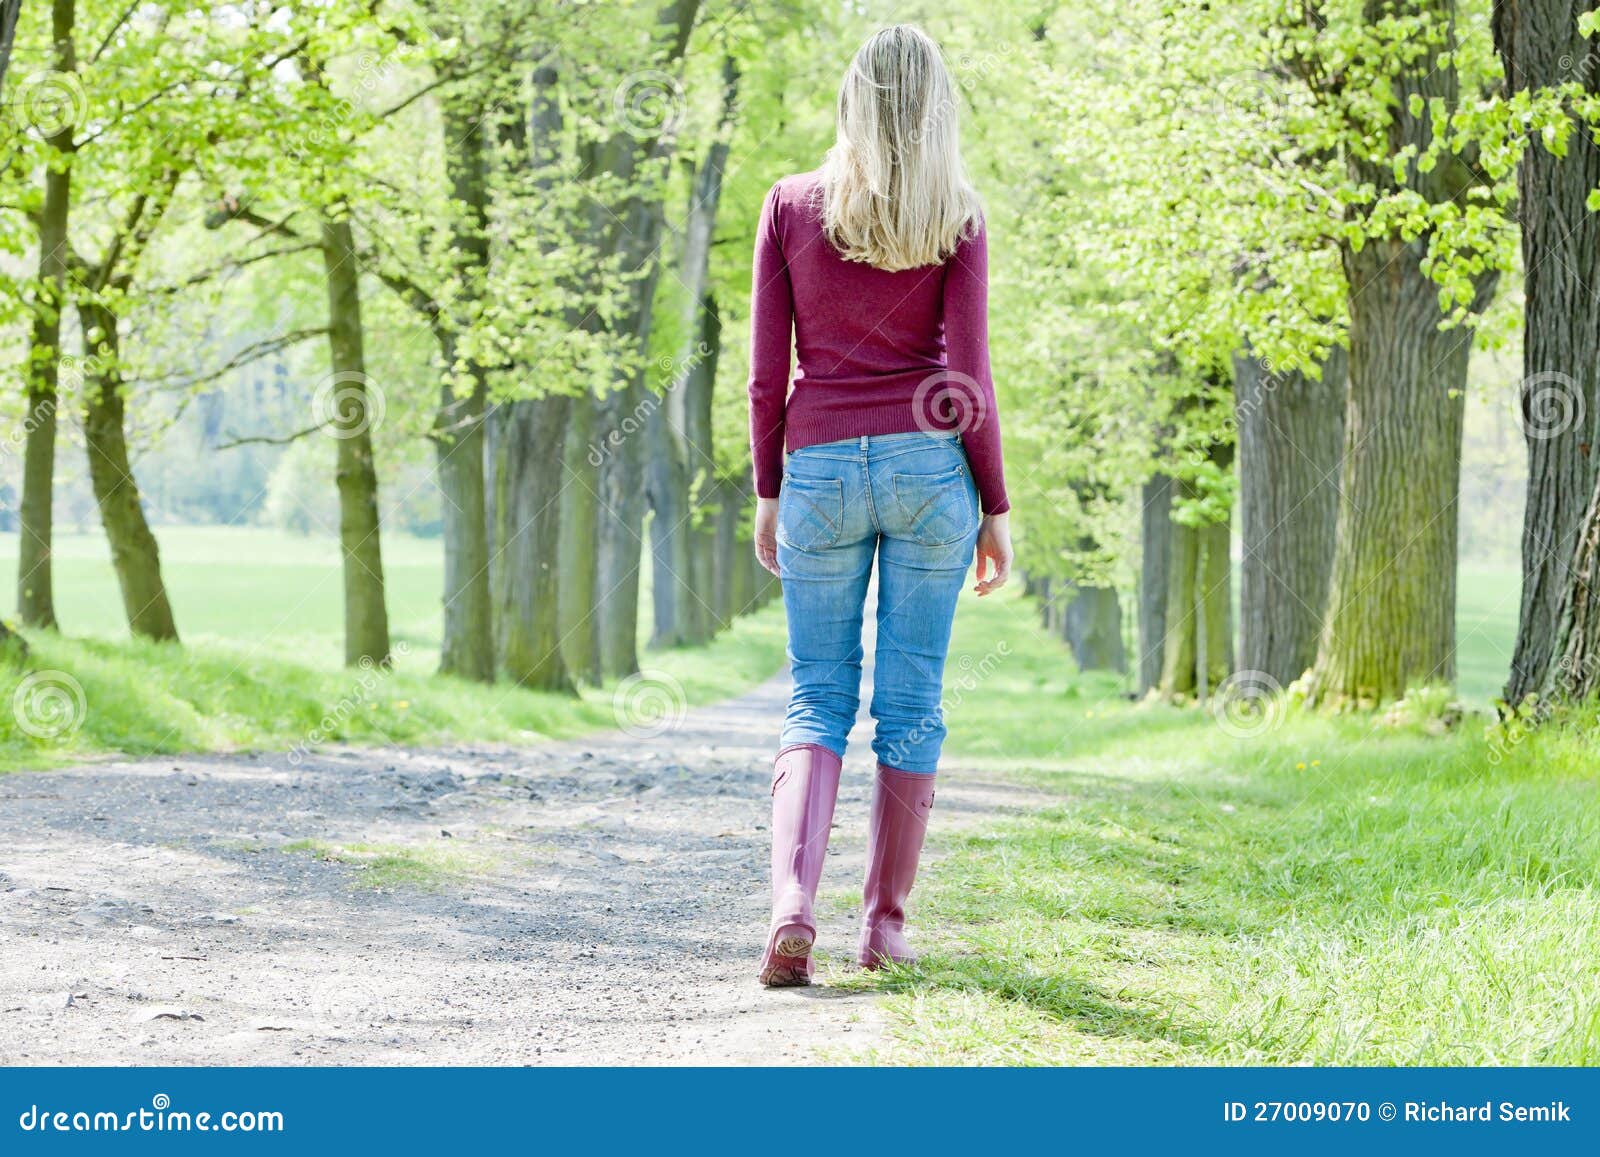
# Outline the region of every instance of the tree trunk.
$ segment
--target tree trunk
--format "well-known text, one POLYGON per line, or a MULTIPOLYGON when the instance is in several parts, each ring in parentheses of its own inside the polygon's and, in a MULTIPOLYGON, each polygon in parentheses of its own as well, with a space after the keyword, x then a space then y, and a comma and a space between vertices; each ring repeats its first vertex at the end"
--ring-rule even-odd
MULTIPOLYGON (((1341 248, 1349 312, 1349 377, 1336 542, 1324 628, 1307 690, 1309 700, 1331 706, 1373 704, 1401 696, 1412 684, 1454 681, 1458 492, 1465 384, 1474 331, 1463 325, 1443 331, 1438 286, 1423 269, 1430 238, 1426 232, 1409 240, 1396 234, 1368 238, 1359 249, 1347 241, 1341 248)), ((1351 150, 1347 155, 1353 178, 1384 193, 1395 191, 1394 157, 1427 155, 1432 146, 1433 104, 1452 112, 1459 102, 1459 77, 1444 53, 1455 51, 1453 0, 1410 0, 1400 14, 1427 16, 1442 33, 1392 77, 1394 106, 1382 156, 1351 150)), ((1411 159, 1406 186, 1432 205, 1461 200, 1478 180, 1470 155, 1450 152, 1425 173, 1411 159)), ((1491 299, 1498 277, 1490 271, 1477 279, 1473 308, 1480 311, 1491 299)), ((1395 11, 1378 0, 1367 0, 1364 18, 1374 24, 1395 11)))
POLYGON ((653 569, 652 597, 653 617, 650 643, 652 647, 675 647, 690 641, 687 620, 695 593, 690 582, 688 533, 689 507, 689 470, 686 445, 669 412, 674 403, 674 391, 659 397, 646 393, 642 402, 651 409, 646 421, 648 458, 646 469, 646 494, 651 514, 650 540, 653 569))
POLYGON ((1343 350, 1335 348, 1324 365, 1320 382, 1299 371, 1267 373, 1258 358, 1240 355, 1234 361, 1240 521, 1243 552, 1240 570, 1240 670, 1263 673, 1283 687, 1300 677, 1314 662, 1321 631, 1335 544, 1348 360, 1343 350))
POLYGON ((1427 241, 1377 240, 1345 256, 1351 313, 1348 397, 1336 540, 1325 621, 1308 697, 1332 705, 1370 705, 1400 697, 1412 683, 1452 683, 1455 675, 1455 613, 1459 475, 1466 378, 1473 331, 1460 327, 1441 332, 1437 285, 1420 268, 1427 241))
MULTIPOLYGON (((1191 527, 1168 517, 1171 530, 1168 551, 1167 594, 1164 616, 1165 635, 1160 680, 1161 695, 1171 699, 1208 698, 1232 669, 1230 524, 1226 521, 1191 527)), ((1232 447, 1217 445, 1211 449, 1212 462, 1225 470, 1232 462, 1232 447)), ((1196 497, 1190 483, 1175 480, 1171 497, 1174 503, 1196 497)))
POLYGON ((109 543, 129 626, 134 635, 158 641, 178 642, 178 634, 161 573, 158 546, 143 513, 138 489, 132 474, 125 437, 125 407, 119 363, 120 351, 117 316, 102 304, 82 300, 78 306, 86 347, 92 354, 84 382, 84 437, 92 486, 109 543))
MULTIPOLYGON (((444 380, 433 432, 441 496, 444 557, 443 623, 440 672, 485 682, 494 680, 495 656, 491 603, 487 514, 485 503, 485 450, 484 425, 487 383, 480 365, 462 367, 468 384, 464 393, 458 387, 454 339, 444 342, 444 380)), ((458 322, 469 325, 482 297, 488 261, 487 180, 483 150, 482 110, 458 96, 443 101, 443 138, 454 211, 452 250, 461 299, 458 322)))
POLYGON ((745 609, 735 598, 736 579, 735 572, 740 562, 738 555, 740 547, 739 534, 741 518, 747 499, 745 490, 734 479, 724 477, 716 482, 712 501, 715 509, 715 518, 711 589, 713 596, 713 608, 718 626, 725 627, 745 609))
MULTIPOLYGON (((53 629, 58 625, 53 603, 52 549, 54 460, 57 423, 61 316, 65 303, 74 125, 68 124, 47 139, 55 155, 47 169, 39 225, 38 287, 32 306, 29 351, 24 375, 27 411, 24 423, 25 446, 19 514, 20 527, 17 592, 17 613, 23 625, 53 629)), ((53 69, 68 74, 76 70, 74 38, 75 0, 54 0, 52 7, 53 69)))
POLYGON ((706 643, 721 626, 713 595, 718 507, 714 494, 713 393, 721 347, 721 320, 714 294, 704 294, 698 316, 700 341, 684 389, 686 442, 695 452, 691 467, 690 505, 694 513, 687 528, 690 584, 693 595, 688 604, 687 642, 706 643))
POLYGON ((1586 508, 1574 557, 1570 562, 1567 583, 1553 617, 1552 643, 1553 661, 1547 664, 1543 683, 1534 689, 1542 701, 1541 712, 1548 710, 1550 705, 1583 701, 1600 693, 1600 479, 1586 508))
POLYGON ((2 87, 9 65, 17 22, 20 14, 22 0, 0 0, 0 87, 2 87))
POLYGON ((349 217, 324 216, 320 226, 329 312, 329 340, 332 372, 319 389, 321 415, 337 442, 336 478, 340 508, 340 531, 344 584, 345 661, 350 666, 388 663, 390 650, 381 549, 376 477, 371 434, 373 418, 365 369, 358 264, 349 217))
POLYGON ((1080 670, 1104 670, 1124 673, 1128 669, 1122 631, 1121 605, 1116 590, 1107 587, 1074 586, 1062 615, 1062 631, 1080 670))
POLYGON ((571 400, 564 446, 564 466, 560 502, 558 615, 565 662, 573 676, 591 685, 599 685, 603 679, 599 655, 599 619, 594 612, 597 580, 598 463, 592 442, 597 400, 587 394, 571 400))
MULTIPOLYGON (((1600 149, 1588 128, 1579 123, 1569 136, 1565 157, 1556 157, 1533 136, 1519 165, 1518 182, 1525 293, 1524 373, 1521 406, 1529 459, 1523 532, 1520 622, 1504 699, 1513 706, 1547 683, 1552 661, 1566 652, 1555 637, 1557 605, 1577 592, 1571 568, 1581 535, 1593 535, 1584 522, 1585 508, 1600 476, 1600 458, 1593 449, 1600 437, 1600 217, 1585 206, 1591 191, 1600 186, 1600 149)), ((1513 92, 1576 83, 1592 94, 1600 93, 1600 47, 1578 31, 1578 17, 1595 9, 1594 0, 1522 0, 1494 5, 1494 37, 1513 92)))
POLYGON ((502 403, 494 410, 495 488, 495 630, 500 673, 524 687, 572 692, 573 686, 562 652, 559 601, 558 558, 564 442, 572 399, 561 394, 502 403))
POLYGON ((600 658, 603 672, 609 676, 625 676, 639 671, 637 647, 640 569, 645 498, 643 493, 644 451, 646 442, 638 413, 644 394, 637 382, 630 382, 601 400, 597 413, 597 427, 607 450, 598 469, 599 512, 596 539, 596 587, 595 612, 598 617, 600 658))
POLYGON ((715 361, 707 373, 707 329, 719 329, 714 302, 708 294, 711 249, 729 148, 728 133, 737 92, 738 71, 731 56, 723 58, 724 104, 717 135, 694 174, 685 226, 683 252, 678 275, 685 291, 685 337, 670 388, 650 422, 649 501, 654 515, 651 526, 654 616, 652 646, 705 643, 712 631, 709 590, 697 585, 696 555, 704 545, 703 520, 695 502, 696 480, 704 478, 712 457, 710 412, 715 361))
MULTIPOLYGON (((1165 629, 1161 647, 1160 692, 1164 698, 1174 699, 1193 695, 1196 691, 1196 653, 1197 593, 1202 556, 1199 529, 1168 518, 1166 601, 1163 620, 1165 629)), ((1174 483, 1174 498, 1181 496, 1180 486, 1174 483)))
POLYGON ((1170 561, 1173 533, 1170 518, 1173 481, 1168 475, 1155 475, 1144 484, 1141 495, 1141 526, 1142 560, 1139 581, 1138 630, 1138 690, 1142 696, 1159 686, 1164 659, 1170 561))

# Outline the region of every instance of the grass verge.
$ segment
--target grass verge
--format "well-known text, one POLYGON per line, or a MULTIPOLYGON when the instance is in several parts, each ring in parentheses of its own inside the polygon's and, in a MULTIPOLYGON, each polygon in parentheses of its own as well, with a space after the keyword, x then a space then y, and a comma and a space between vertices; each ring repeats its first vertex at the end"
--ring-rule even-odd
MULTIPOLYGON (((280 749, 327 744, 428 744, 461 741, 535 742, 619 725, 616 687, 587 689, 579 696, 535 692, 504 684, 488 686, 427 673, 429 665, 404 656, 393 670, 362 670, 307 664, 282 646, 206 638, 177 647, 134 641, 71 638, 41 632, 28 634, 32 654, 24 667, 0 662, 0 771, 50 766, 103 752, 146 754, 243 749, 280 749)), ((782 664, 785 635, 781 605, 775 603, 737 621, 706 647, 644 652, 641 657, 650 692, 631 699, 645 710, 709 703, 737 693, 775 672, 782 664)))
POLYGON ((919 966, 846 982, 878 986, 889 995, 896 1061, 944 1064, 1594 1064, 1600 1061, 1600 783, 1594 766, 1594 727, 1536 735, 1494 760, 1478 716, 1446 736, 1370 718, 1280 717, 1258 734, 1231 735, 1207 712, 1130 704, 1115 681, 1075 674, 1062 647, 1037 631, 1034 608, 1018 598, 968 605, 958 620, 951 672, 984 670, 981 686, 950 699, 951 761, 1030 790, 1032 799, 997 827, 933 840, 939 856, 919 885, 912 921, 928 954, 919 966))

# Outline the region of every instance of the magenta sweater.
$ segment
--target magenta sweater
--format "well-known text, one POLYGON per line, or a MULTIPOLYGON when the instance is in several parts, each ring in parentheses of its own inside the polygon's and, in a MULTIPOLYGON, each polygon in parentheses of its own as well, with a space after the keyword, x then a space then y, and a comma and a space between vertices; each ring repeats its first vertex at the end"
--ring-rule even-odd
POLYGON ((892 272, 844 259, 826 238, 821 223, 816 172, 785 178, 772 188, 763 207, 755 239, 749 390, 751 440, 757 496, 778 497, 783 473, 782 452, 854 437, 925 430, 959 430, 985 514, 1009 510, 1003 474, 1001 440, 987 347, 987 244, 984 230, 965 240, 943 264, 892 272), (799 366, 790 394, 791 327, 799 366))

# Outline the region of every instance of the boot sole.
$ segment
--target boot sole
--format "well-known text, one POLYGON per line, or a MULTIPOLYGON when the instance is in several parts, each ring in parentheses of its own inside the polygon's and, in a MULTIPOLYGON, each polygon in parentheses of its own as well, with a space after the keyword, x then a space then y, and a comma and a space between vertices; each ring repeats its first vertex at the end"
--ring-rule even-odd
POLYGON ((773 961, 761 970, 760 983, 769 988, 810 986, 811 982, 808 958, 814 943, 814 935, 798 927, 783 928, 770 947, 768 959, 773 961))

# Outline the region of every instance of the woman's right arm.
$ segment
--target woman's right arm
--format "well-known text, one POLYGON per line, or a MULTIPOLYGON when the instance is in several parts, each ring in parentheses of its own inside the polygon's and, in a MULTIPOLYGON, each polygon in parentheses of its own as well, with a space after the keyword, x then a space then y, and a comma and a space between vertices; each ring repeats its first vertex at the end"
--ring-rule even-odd
POLYGON ((778 207, 779 188, 775 185, 766 198, 757 228, 753 261, 749 393, 750 407, 750 437, 754 480, 758 502, 754 537, 758 561, 776 575, 776 504, 782 483, 785 409, 791 366, 793 315, 793 292, 782 248, 778 207))

